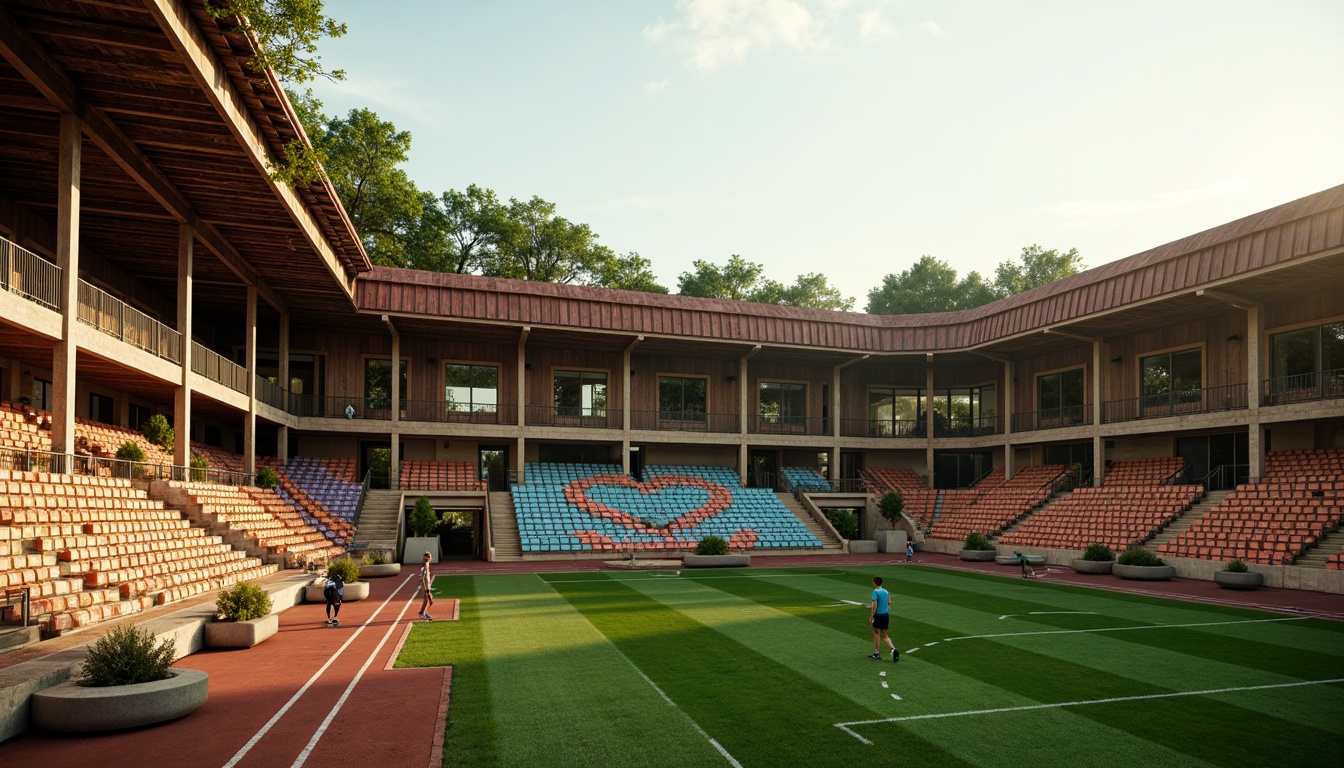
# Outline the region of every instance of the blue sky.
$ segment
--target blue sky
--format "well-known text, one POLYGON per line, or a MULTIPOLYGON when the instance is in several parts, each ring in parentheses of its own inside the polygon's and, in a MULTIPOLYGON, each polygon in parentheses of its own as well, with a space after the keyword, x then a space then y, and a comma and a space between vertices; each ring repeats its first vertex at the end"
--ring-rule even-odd
POLYGON ((1078 250, 1093 267, 1344 182, 1344 3, 1333 0, 1110 2, 917 2, 910 0, 686 0, 603 2, 438 2, 326 0, 327 13, 349 24, 350 34, 320 47, 325 65, 347 70, 347 81, 312 86, 330 114, 367 106, 414 136, 408 172, 421 188, 436 192, 478 184, 509 198, 539 196, 557 204, 561 216, 590 225, 616 252, 641 252, 670 289, 696 258, 722 263, 733 253, 765 265, 767 276, 787 283, 804 272, 821 271, 862 309, 868 290, 926 253, 984 275, 1028 245, 1078 250))

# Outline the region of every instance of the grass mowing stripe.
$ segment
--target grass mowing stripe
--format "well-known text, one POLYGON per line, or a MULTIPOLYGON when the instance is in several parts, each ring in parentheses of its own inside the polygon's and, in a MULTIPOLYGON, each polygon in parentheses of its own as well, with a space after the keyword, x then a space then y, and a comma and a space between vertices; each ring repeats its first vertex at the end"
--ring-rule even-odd
POLYGON ((489 667, 486 662, 479 601, 476 594, 477 576, 438 576, 433 583, 435 596, 456 596, 459 600, 459 621, 422 623, 414 626, 395 664, 397 668, 453 665, 453 677, 445 739, 443 766, 479 766, 486 768, 500 765, 496 747, 497 728, 490 703, 489 667))
MULTIPOLYGON (((552 585, 635 664, 660 686, 696 722, 745 765, 800 765, 891 766, 889 751, 864 747, 830 727, 827 718, 847 719, 838 713, 862 713, 859 717, 871 717, 874 712, 808 680, 799 673, 634 590, 627 584, 570 583, 552 585)), ((932 743, 910 743, 905 744, 920 753, 922 765, 945 766, 968 765, 932 743)))
POLYGON ((527 574, 494 578, 478 588, 484 628, 486 657, 490 668, 491 702, 499 732, 498 750, 502 764, 588 767, 592 765, 662 766, 668 754, 677 754, 682 765, 722 768, 725 760, 653 689, 642 681, 639 675, 585 618, 547 585, 527 574))

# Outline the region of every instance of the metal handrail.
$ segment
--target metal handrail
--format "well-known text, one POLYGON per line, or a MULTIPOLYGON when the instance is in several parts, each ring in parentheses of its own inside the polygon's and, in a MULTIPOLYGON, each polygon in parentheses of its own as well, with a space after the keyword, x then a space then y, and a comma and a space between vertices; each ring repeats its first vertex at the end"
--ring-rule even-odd
POLYGON ((1325 371, 1266 379, 1262 384, 1262 404, 1269 405, 1344 397, 1344 367, 1325 371))
POLYGON ((1196 389, 1175 390, 1157 394, 1102 402, 1102 423, 1109 423, 1184 415, 1247 409, 1247 384, 1241 383, 1196 389))
POLYGON ((254 485, 254 475, 243 472, 206 467, 196 467, 148 462, 138 462, 80 454, 70 454, 26 449, 0 448, 0 469, 57 474, 104 476, 126 479, 155 480, 167 480, 179 482, 200 482, 236 486, 254 485))
POLYGON ((10 240, 0 237, 0 289, 12 292, 44 307, 58 312, 63 310, 60 294, 62 269, 10 240))
POLYGON ((1080 405, 1066 406, 1012 414, 1013 432, 1021 432, 1088 425, 1092 423, 1092 406, 1089 402, 1080 405))
POLYGON ((194 372, 242 394, 249 394, 250 390, 247 369, 193 340, 191 367, 194 372))
POLYGON ((110 336, 168 361, 181 364, 182 337, 179 332, 129 305, 117 297, 81 279, 78 288, 78 320, 110 336))

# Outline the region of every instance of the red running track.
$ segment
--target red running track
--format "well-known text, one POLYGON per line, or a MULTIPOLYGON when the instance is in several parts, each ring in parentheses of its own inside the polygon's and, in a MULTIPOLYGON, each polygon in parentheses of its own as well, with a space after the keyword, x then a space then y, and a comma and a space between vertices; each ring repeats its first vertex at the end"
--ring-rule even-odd
MULTIPOLYGON (((339 627, 326 627, 324 604, 302 604, 280 613, 280 632, 255 648, 242 650, 206 650, 184 658, 174 665, 203 670, 210 674, 208 702, 188 716, 153 728, 106 734, 65 737, 32 731, 0 746, 0 762, 7 766, 39 765, 144 768, 155 766, 236 766, 240 768, 347 765, 440 766, 450 678, 449 668, 389 669, 395 654, 419 608, 414 574, 370 581, 371 598, 342 605, 339 627)), ((445 619, 456 609, 456 601, 439 601, 435 606, 445 619)))

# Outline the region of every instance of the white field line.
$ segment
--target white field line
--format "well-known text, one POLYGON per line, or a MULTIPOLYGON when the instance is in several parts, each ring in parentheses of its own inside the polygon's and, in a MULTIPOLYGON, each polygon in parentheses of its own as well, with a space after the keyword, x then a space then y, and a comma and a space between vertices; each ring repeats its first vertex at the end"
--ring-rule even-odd
MULTIPOLYGON (((944 638, 944 642, 975 639, 986 639, 1010 637, 1108 632, 1216 626, 1267 623, 1305 620, 1308 617, 1284 617, 1284 618, 1196 623, 1147 625, 1137 626, 1070 630, 1049 630, 1009 633, 1003 633, 963 636, 944 638)), ((935 643, 925 643, 926 647, 935 643)))
POLYGON ((319 741, 369 667, 380 653, 389 638, 399 625, 414 601, 415 596, 413 592, 395 619, 388 627, 385 633, 359 670, 312 736, 300 754, 292 764, 290 768, 300 768, 304 764, 319 741))
POLYGON ((865 744, 873 745, 872 741, 858 734, 852 727, 859 726, 921 720, 973 716, 1014 712, 1148 700, 1289 688, 1340 683, 1344 683, 1344 678, 1252 686, 1248 686, 1119 697, 1091 700, 1029 705, 1002 708, 905 716, 861 721, 837 723, 832 724, 865 744))
POLYGON ((1016 616, 1029 615, 1033 616, 1038 615, 1095 615, 1094 612, 1086 611, 1034 611, 1027 614, 1011 614, 1001 615, 997 618, 1000 620, 1016 616))
MULTIPOLYGON (((815 572, 799 574, 769 574, 718 576, 708 576, 700 577, 684 575, 679 577, 682 581, 705 582, 710 582, 721 579, 761 579, 784 578, 810 578, 818 576, 844 575, 844 572, 835 571, 828 573, 815 572)), ((588 583, 602 582, 607 583, 642 582, 657 578, 670 579, 675 578, 670 576, 653 577, 596 579, 589 578, 569 579, 556 579, 550 580, 543 578, 541 574, 536 574, 539 580, 547 584, 588 583)))
POLYGON ((309 689, 318 679, 355 640, 402 588, 414 578, 412 573, 379 606, 374 612, 329 658, 257 733, 222 767, 233 768, 269 731, 309 689))

